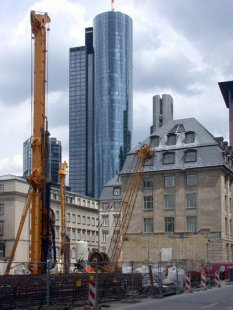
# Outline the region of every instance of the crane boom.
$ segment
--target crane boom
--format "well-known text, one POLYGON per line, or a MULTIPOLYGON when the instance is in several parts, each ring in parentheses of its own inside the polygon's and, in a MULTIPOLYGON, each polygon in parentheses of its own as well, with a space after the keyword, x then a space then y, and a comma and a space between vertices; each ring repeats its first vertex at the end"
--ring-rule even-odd
POLYGON ((143 173, 144 166, 146 161, 154 156, 154 149, 149 145, 143 144, 135 153, 136 157, 136 161, 132 172, 127 181, 126 184, 121 202, 121 211, 120 218, 114 229, 113 233, 108 250, 108 256, 111 262, 115 262, 119 259, 123 244, 124 240, 124 236, 126 235, 132 214, 137 196, 138 190, 140 185, 141 177, 143 173))

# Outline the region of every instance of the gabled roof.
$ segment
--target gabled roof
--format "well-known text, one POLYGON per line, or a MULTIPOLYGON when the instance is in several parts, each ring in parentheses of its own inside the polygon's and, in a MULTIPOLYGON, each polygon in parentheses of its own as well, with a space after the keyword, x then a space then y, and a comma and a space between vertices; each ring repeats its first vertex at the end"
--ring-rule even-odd
MULTIPOLYGON (((225 167, 233 173, 233 167, 232 165, 233 161, 231 148, 227 146, 227 142, 221 146, 217 141, 215 137, 202 125, 194 118, 185 118, 187 119, 172 120, 160 127, 142 142, 141 144, 151 144, 154 148, 156 153, 153 161, 149 164, 144 166, 144 172, 155 172, 201 168, 223 166, 225 167), (196 151, 197 156, 195 161, 187 162, 184 160, 186 152, 190 150, 196 151), (164 164, 163 159, 165 152, 170 152, 174 154, 174 163, 168 164, 164 164), (176 134, 176 145, 168 145, 167 140, 170 133, 176 134), (194 142, 192 143, 187 143, 186 136, 187 132, 193 132, 195 137, 194 142), (153 146, 152 141, 155 136, 159 137, 159 146, 153 146), (225 159, 232 158, 228 163, 225 159)), ((132 162, 135 157, 135 152, 140 146, 133 148, 131 152, 127 154, 127 156, 122 170, 120 175, 134 172, 132 162)), ((100 199, 110 199, 112 192, 112 186, 116 186, 116 177, 114 177, 103 189, 100 199)))

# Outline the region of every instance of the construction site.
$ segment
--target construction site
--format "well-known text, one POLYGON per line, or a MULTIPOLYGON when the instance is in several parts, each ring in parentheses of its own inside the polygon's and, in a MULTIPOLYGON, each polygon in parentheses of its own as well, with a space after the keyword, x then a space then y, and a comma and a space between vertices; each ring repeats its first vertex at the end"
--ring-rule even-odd
MULTIPOLYGON (((150 194, 153 162, 157 160, 161 163, 171 159, 171 151, 162 156, 162 150, 156 151, 156 135, 152 135, 130 153, 120 174, 120 187, 118 179, 112 186, 110 191, 120 190, 117 200, 118 211, 113 214, 117 220, 112 221, 105 242, 101 242, 107 225, 103 222, 116 205, 116 198, 111 200, 107 194, 108 186, 105 187, 100 205, 93 201, 93 209, 89 216, 94 222, 98 217, 98 224, 93 224, 93 236, 98 236, 98 240, 93 239, 91 245, 86 241, 74 242, 67 232, 66 177, 69 165, 66 161, 62 163, 58 172, 61 187, 57 191, 60 198, 55 207, 60 211, 58 218, 51 205, 53 191, 51 179, 49 175, 49 122, 46 109, 46 35, 49 28, 50 18, 48 14, 31 11, 31 28, 34 44, 34 63, 32 161, 32 173, 27 179, 28 191, 15 239, 3 247, 6 259, 0 261, 0 309, 92 309, 110 308, 112 302, 121 300, 131 302, 150 296, 157 298, 172 294, 177 294, 221 286, 222 281, 233 282, 233 264, 231 255, 233 255, 233 243, 230 228, 228 238, 222 239, 221 230, 215 222, 215 215, 210 209, 213 205, 205 209, 207 220, 203 220, 197 232, 196 225, 196 217, 193 194, 196 184, 192 183, 192 190, 185 195, 183 188, 183 178, 199 172, 199 184, 203 183, 205 188, 209 187, 213 197, 208 199, 216 200, 214 186, 220 185, 225 197, 231 191, 223 190, 223 186, 231 188, 232 178, 230 172, 224 173, 223 169, 211 168, 211 177, 221 181, 211 183, 206 176, 206 170, 202 173, 197 169, 189 175, 186 168, 181 167, 182 175, 176 168, 176 177, 179 178, 179 189, 170 189, 172 179, 167 178, 164 186, 165 171, 157 167, 156 176, 163 189, 168 181, 166 212, 165 231, 163 231, 162 211, 155 216, 157 234, 154 233, 152 209, 149 198, 143 212, 147 214, 142 216, 141 207, 145 201, 142 191, 143 185, 146 189, 146 197, 157 196, 157 205, 164 205, 161 196, 162 189, 157 185, 155 194, 150 194), (193 199, 187 214, 178 208, 184 204, 181 200, 177 209, 180 227, 175 233, 171 203, 172 194, 177 195, 178 199, 185 199, 188 194, 193 199), (29 234, 29 242, 24 243, 22 252, 28 253, 28 260, 20 261, 16 260, 16 254, 20 249, 22 239, 27 239, 22 233, 25 229, 29 234), (144 217, 144 232, 140 222, 144 217), (185 229, 187 216, 188 231, 185 229), (210 221, 214 228, 208 226, 210 221), (59 224, 60 230, 55 229, 59 224), (107 198, 103 198, 105 193, 107 198)), ((170 136, 181 133, 187 138, 187 134, 193 131, 181 129, 188 125, 177 120, 170 136)), ((209 192, 203 194, 199 190, 199 197, 206 203, 209 192)), ((230 152, 226 145, 221 144, 221 151, 230 152)), ((221 140, 217 139, 214 146, 220 148, 221 140)))

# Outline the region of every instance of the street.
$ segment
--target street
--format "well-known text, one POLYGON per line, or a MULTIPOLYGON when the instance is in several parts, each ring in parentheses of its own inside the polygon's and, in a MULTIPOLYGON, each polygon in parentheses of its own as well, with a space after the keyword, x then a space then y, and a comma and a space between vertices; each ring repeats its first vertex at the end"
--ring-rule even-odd
POLYGON ((229 286, 221 288, 213 288, 206 291, 202 291, 191 293, 184 293, 180 295, 176 295, 164 298, 165 299, 152 299, 152 298, 133 303, 116 303, 111 305, 111 309, 124 310, 124 309, 145 310, 159 309, 160 310, 207 310, 233 310, 233 286, 229 286))

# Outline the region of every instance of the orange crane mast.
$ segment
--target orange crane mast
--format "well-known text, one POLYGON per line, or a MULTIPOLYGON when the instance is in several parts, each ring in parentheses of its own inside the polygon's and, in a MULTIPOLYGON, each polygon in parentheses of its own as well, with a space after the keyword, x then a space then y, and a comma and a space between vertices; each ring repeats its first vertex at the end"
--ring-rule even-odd
MULTIPOLYGON (((34 94, 33 117, 32 157, 32 174, 26 179, 31 187, 31 191, 28 196, 20 223, 16 239, 11 252, 5 274, 9 273, 16 250, 27 214, 28 210, 31 205, 30 238, 30 250, 29 259, 30 263, 29 268, 33 274, 43 273, 46 272, 46 261, 51 258, 52 254, 51 247, 51 239, 55 240, 54 230, 53 226, 54 222, 54 216, 50 208, 50 191, 51 181, 49 177, 49 133, 47 129, 47 123, 45 105, 46 83, 46 25, 50 22, 50 18, 47 13, 37 13, 31 10, 31 29, 34 36, 34 94)), ((56 261, 55 243, 53 249, 53 257, 56 261)))

